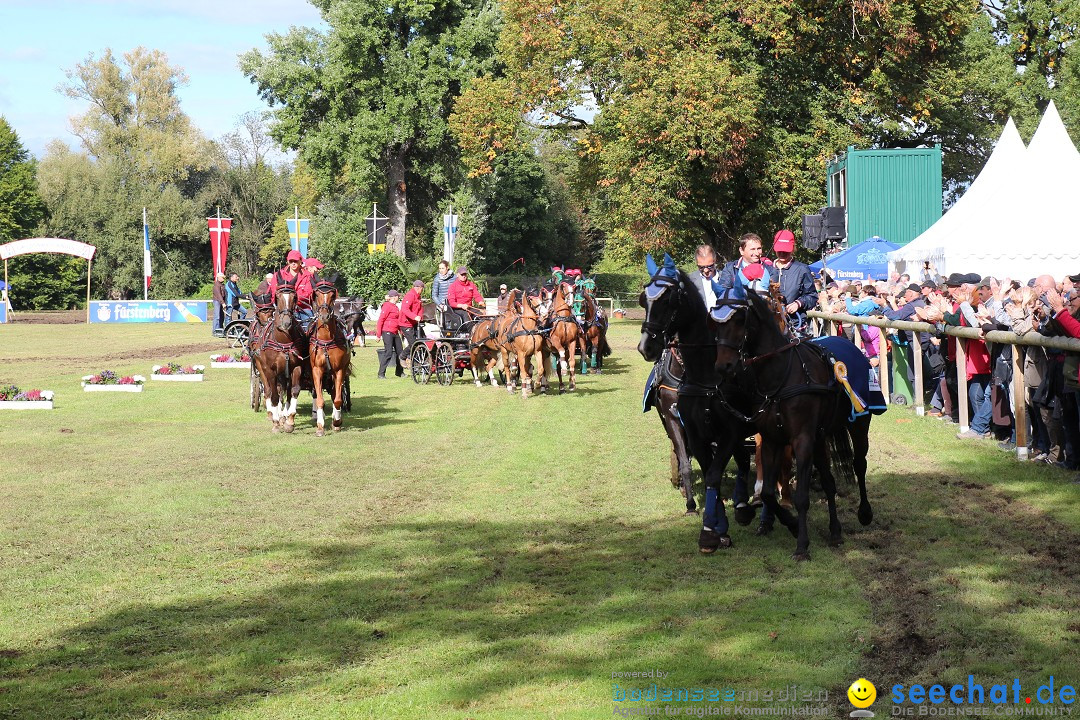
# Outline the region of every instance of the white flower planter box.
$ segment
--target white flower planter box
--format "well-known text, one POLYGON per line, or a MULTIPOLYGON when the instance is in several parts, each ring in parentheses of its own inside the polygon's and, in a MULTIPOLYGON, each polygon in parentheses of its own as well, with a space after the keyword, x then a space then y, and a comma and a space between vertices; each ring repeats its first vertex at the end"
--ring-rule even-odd
POLYGON ((0 410, 53 410, 53 401, 50 400, 46 401, 0 401, 0 410))
POLYGON ((238 361, 234 362, 225 362, 211 361, 211 368, 230 368, 249 369, 252 364, 249 362, 242 362, 238 361))
POLYGON ((172 375, 152 374, 150 379, 158 381, 187 382, 200 382, 204 379, 204 374, 182 374, 172 375))
POLYGON ((123 392, 134 393, 143 391, 143 385, 129 384, 92 384, 82 383, 83 390, 86 392, 123 392))

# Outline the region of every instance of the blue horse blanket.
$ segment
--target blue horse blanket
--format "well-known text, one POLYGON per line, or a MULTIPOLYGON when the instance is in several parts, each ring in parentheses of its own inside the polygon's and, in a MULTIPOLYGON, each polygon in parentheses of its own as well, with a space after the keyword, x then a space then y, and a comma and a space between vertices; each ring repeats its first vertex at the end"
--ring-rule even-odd
MULTIPOLYGON (((883 414, 887 408, 876 373, 865 356, 853 343, 842 337, 836 336, 815 338, 811 341, 824 349, 836 361, 840 361, 846 369, 847 392, 852 401, 852 412, 849 419, 853 420, 857 417, 868 413, 883 414), (864 406, 861 411, 857 409, 858 404, 864 406)), ((844 383, 838 375, 838 382, 844 383)))

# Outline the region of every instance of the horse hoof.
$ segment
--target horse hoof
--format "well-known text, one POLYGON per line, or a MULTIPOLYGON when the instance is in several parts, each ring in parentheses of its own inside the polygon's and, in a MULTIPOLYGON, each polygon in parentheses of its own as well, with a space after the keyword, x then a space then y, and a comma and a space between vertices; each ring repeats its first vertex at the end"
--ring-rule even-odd
POLYGON ((757 536, 766 536, 770 534, 773 530, 773 525, 759 524, 753 533, 757 536))
POLYGON ((699 515, 699 511, 695 509, 691 510, 687 509, 684 513, 684 517, 687 516, 697 516, 699 515))
POLYGON ((336 426, 333 426, 333 432, 336 433, 340 432, 342 430, 342 426, 338 425, 334 425, 336 426))
POLYGON ((810 552, 800 553, 797 552, 793 554, 792 559, 796 562, 806 562, 811 560, 810 552))
POLYGON ((325 434, 325 430, 322 428, 317 428, 315 434, 318 437, 323 437, 325 434))
POLYGON ((711 554, 718 549, 726 549, 732 547, 732 542, 728 535, 722 535, 711 530, 707 530, 703 528, 700 532, 699 537, 699 551, 703 554, 711 554))
POLYGON ((750 524, 754 517, 754 510, 747 504, 743 503, 734 508, 734 516, 737 523, 742 526, 746 526, 750 524))
POLYGON ((859 507, 858 514, 858 519, 861 525, 866 526, 872 522, 873 518, 873 511, 869 504, 859 507))
POLYGON ((271 432, 275 433, 279 433, 281 431, 280 427, 276 424, 273 424, 271 428, 271 432))
POLYGON ((284 431, 291 434, 294 430, 296 425, 287 423, 286 424, 284 428, 284 431))
POLYGON ((829 547, 841 547, 844 543, 842 536, 832 536, 829 540, 829 547))
POLYGON ((483 387, 483 383, 481 381, 477 380, 478 381, 474 381, 474 383, 477 388, 481 388, 483 387))

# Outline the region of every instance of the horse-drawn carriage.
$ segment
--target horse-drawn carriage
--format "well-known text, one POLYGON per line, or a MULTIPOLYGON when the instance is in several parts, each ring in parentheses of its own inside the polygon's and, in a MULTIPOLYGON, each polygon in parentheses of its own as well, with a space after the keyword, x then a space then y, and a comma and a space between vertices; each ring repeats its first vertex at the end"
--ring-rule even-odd
POLYGON ((429 338, 422 322, 418 327, 418 337, 410 346, 408 354, 412 379, 416 384, 427 384, 433 376, 440 385, 448 386, 453 383, 455 376, 461 376, 471 365, 471 336, 473 328, 479 323, 491 319, 486 316, 479 316, 457 325, 454 315, 435 311, 433 320, 437 320, 437 329, 429 338))

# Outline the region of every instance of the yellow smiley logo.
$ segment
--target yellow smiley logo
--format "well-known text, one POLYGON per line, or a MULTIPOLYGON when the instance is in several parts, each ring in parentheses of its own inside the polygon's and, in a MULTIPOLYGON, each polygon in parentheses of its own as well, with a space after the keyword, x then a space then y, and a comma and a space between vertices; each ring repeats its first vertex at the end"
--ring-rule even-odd
POLYGON ((876 688, 872 683, 864 678, 858 678, 848 689, 847 695, 849 700, 854 707, 861 709, 867 708, 873 704, 876 699, 876 688))

